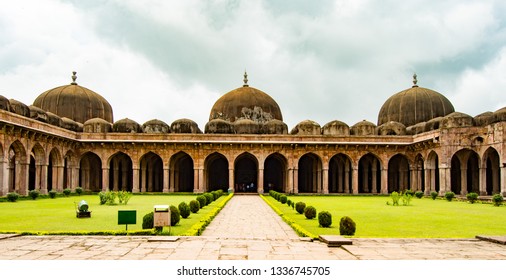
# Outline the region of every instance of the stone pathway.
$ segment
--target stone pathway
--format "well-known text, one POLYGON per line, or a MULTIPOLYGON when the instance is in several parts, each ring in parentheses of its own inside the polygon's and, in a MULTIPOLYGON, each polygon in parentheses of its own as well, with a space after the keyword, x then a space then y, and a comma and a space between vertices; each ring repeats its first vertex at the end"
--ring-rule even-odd
POLYGON ((0 260, 32 260, 45 259, 68 260, 142 260, 148 259, 165 260, 169 259, 176 260, 355 260, 359 259, 376 260, 420 260, 424 259, 437 260, 453 259, 462 260, 472 259, 481 260, 506 260, 506 245, 475 239, 403 239, 353 238, 353 245, 348 245, 338 248, 329 248, 324 243, 316 241, 312 242, 304 241, 300 238, 258 196, 246 195, 236 195, 217 216, 204 232, 204 236, 194 237, 181 237, 176 241, 168 242, 171 238, 164 238, 153 236, 32 236, 0 235, 0 260))

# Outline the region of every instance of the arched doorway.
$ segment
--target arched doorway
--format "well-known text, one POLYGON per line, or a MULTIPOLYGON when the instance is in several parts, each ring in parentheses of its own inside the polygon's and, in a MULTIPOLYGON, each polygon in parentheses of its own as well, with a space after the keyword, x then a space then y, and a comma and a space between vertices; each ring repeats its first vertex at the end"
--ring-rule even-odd
POLYGON ((322 188, 322 164, 320 158, 314 154, 310 153, 302 156, 299 161, 298 166, 298 193, 316 193, 321 192, 322 188))
POLYGON ((407 159, 404 155, 398 154, 390 158, 388 165, 388 192, 390 193, 394 191, 399 192, 403 192, 406 190, 410 189, 410 180, 409 167, 409 163, 407 159))
POLYGON ((381 168, 380 163, 378 159, 375 155, 369 153, 365 155, 359 160, 358 181, 358 193, 376 193, 380 192, 381 188, 381 168))
POLYGON ((486 171, 486 177, 485 175, 486 185, 486 195, 491 195, 500 193, 500 166, 499 156, 497 152, 494 148, 488 148, 484 155, 484 159, 486 171))
POLYGON ((237 157, 235 161, 234 176, 234 187, 236 192, 257 192, 257 188, 258 168, 258 162, 256 158, 252 155, 248 153, 245 153, 237 157))
POLYGON ((226 192, 229 187, 229 170, 228 161, 225 156, 219 153, 213 153, 206 158, 205 163, 205 171, 207 186, 207 191, 212 191, 221 189, 226 192))
POLYGON ((464 149, 459 151, 452 156, 451 163, 451 190, 456 194, 465 195, 470 192, 474 192, 479 193, 479 159, 477 153, 468 149, 464 149))
POLYGON ((268 156, 265 161, 264 166, 264 192, 267 193, 271 190, 279 192, 287 192, 286 180, 287 176, 287 161, 285 157, 279 153, 275 153, 268 156))
POLYGON ((415 160, 413 168, 413 173, 412 171, 413 176, 411 179, 411 190, 414 191, 422 191, 423 193, 425 186, 425 177, 424 160, 421 154, 418 154, 415 158, 415 160))
POLYGON ((22 195, 28 195, 28 170, 29 160, 27 160, 26 150, 22 144, 17 140, 10 145, 8 155, 8 192, 16 192, 22 195))
POLYGON ((130 157, 124 153, 119 152, 112 156, 109 162, 109 190, 120 191, 127 191, 132 192, 133 186, 133 176, 132 161, 130 157))
POLYGON ((351 186, 352 174, 351 161, 347 155, 341 154, 337 154, 330 159, 329 166, 329 193, 351 193, 351 186))
POLYGON ((80 172, 79 177, 80 185, 83 189, 87 191, 98 192, 102 191, 102 168, 101 170, 102 164, 101 159, 95 154, 91 152, 86 152, 82 157, 80 161, 80 172))
POLYGON ((180 152, 172 156, 170 163, 170 184, 173 188, 174 192, 193 192, 194 188, 194 164, 192 158, 188 154, 183 152, 180 152))
POLYGON ((152 152, 149 152, 143 156, 140 161, 140 192, 163 192, 163 162, 160 156, 152 152))

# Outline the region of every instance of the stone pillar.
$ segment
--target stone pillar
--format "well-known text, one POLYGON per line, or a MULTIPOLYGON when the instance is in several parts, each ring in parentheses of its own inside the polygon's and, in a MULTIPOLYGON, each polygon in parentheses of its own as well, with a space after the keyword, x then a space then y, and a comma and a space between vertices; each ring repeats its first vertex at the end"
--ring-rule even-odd
POLYGON ((0 188, 0 196, 4 196, 7 195, 8 191, 9 181, 9 167, 8 169, 9 164, 7 160, 4 159, 6 158, 2 158, 1 161, 0 167, 1 171, 0 188))
POLYGON ((143 169, 141 166, 140 173, 140 192, 146 192, 147 190, 146 186, 147 182, 147 167, 144 163, 143 169))
POLYGON ((193 191, 194 193, 198 193, 199 191, 199 174, 200 170, 198 169, 194 169, 194 182, 193 191))
POLYGON ((122 186, 120 186, 122 190, 127 191, 128 183, 129 180, 128 175, 128 171, 126 169, 127 164, 124 164, 123 167, 124 167, 122 171, 122 186))
POLYGON ((197 189, 198 187, 199 192, 204 192, 205 186, 206 188, 205 184, 204 173, 204 169, 199 169, 199 174, 198 179, 199 177, 198 184, 197 189))
POLYGON ((109 182, 109 168, 105 167, 102 167, 102 191, 104 191, 104 192, 108 190, 109 182))
POLYGON ((411 168, 410 173, 411 171, 411 179, 412 177, 410 184, 410 189, 414 191, 418 191, 418 172, 416 168, 415 166, 415 168, 411 168))
POLYGON ((259 169, 258 176, 258 184, 257 191, 259 194, 263 194, 264 192, 264 169, 259 169))
POLYGON ((500 168, 501 172, 501 191, 500 193, 504 196, 506 196, 506 166, 504 166, 500 168))
POLYGON ((153 192, 154 172, 153 168, 148 168, 147 172, 147 176, 146 187, 148 192, 153 192))
POLYGON ((440 169, 439 167, 440 172, 439 177, 440 175, 440 188, 439 195, 444 195, 446 192, 451 190, 451 169, 445 165, 441 164, 440 169))
POLYGON ((429 195, 431 191, 433 191, 435 187, 435 184, 431 183, 433 182, 432 175, 432 169, 426 169, 424 170, 425 180, 424 193, 425 195, 429 195))
POLYGON ((113 166, 113 189, 114 191, 118 191, 119 187, 119 170, 117 157, 112 160, 113 166))
MULTIPOLYGON (((344 179, 344 166, 337 165, 337 172, 333 172, 333 183, 336 184, 337 184, 337 192, 339 193, 343 193, 344 191, 343 187, 344 179)), ((332 189, 336 189, 335 184, 332 189)))
POLYGON ((294 187, 293 174, 293 169, 288 169, 288 188, 287 192, 292 193, 292 194, 295 193, 294 187))
POLYGON ((467 179, 467 168, 461 168, 461 189, 460 194, 462 195, 466 195, 467 193, 467 188, 468 184, 467 179))
POLYGON ((323 194, 328 194, 329 192, 329 182, 328 178, 329 170, 327 169, 323 169, 323 194))
MULTIPOLYGON (((168 193, 169 191, 169 169, 165 167, 163 167, 163 186, 162 190, 164 193, 168 193)), ((172 192, 174 192, 174 188, 172 186, 172 192)))
POLYGON ((381 194, 388 194, 388 170, 387 168, 383 168, 382 170, 381 168, 381 194))
POLYGON ((488 195, 494 195, 492 194, 500 193, 499 181, 500 179, 500 171, 499 167, 495 166, 492 166, 492 193, 488 195))
POLYGON ((42 174, 41 165, 39 164, 37 164, 35 168, 35 184, 34 189, 40 192, 41 190, 41 172, 42 174))
POLYGON ((137 167, 133 167, 132 172, 133 173, 132 176, 133 177, 132 184, 132 193, 137 193, 140 191, 139 182, 139 168, 137 167))
POLYGON ((78 166, 74 166, 73 168, 72 166, 72 174, 71 179, 70 179, 72 183, 71 183, 74 187, 72 188, 77 188, 75 187, 80 186, 81 188, 83 187, 79 185, 79 174, 80 170, 78 166))
POLYGON ((377 192, 377 170, 376 163, 373 163, 372 170, 371 175, 372 173, 372 176, 371 181, 372 179, 371 186, 372 188, 371 193, 376 194, 377 192))
POLYGON ((485 168, 481 168, 480 166, 479 171, 479 195, 487 195, 487 188, 486 173, 487 169, 485 168))
POLYGON ((299 192, 298 183, 298 169, 294 168, 296 169, 293 169, 293 173, 294 187, 294 194, 300 193, 299 192))
POLYGON ((350 179, 350 173, 349 166, 346 166, 344 169, 344 193, 350 193, 350 183, 349 185, 350 179))
POLYGON ((16 170, 19 170, 16 180, 17 185, 19 194, 24 196, 28 195, 28 191, 29 173, 28 171, 29 163, 23 162, 18 162, 20 163, 16 163, 16 170))
POLYGON ((234 170, 235 169, 231 168, 229 170, 229 189, 231 189, 235 191, 233 192, 237 191, 235 189, 234 174, 234 170))
POLYGON ((358 194, 358 168, 354 167, 353 166, 352 173, 352 193, 354 194, 358 194))
POLYGON ((362 175, 362 189, 364 193, 368 193, 369 191, 368 183, 369 166, 367 165, 365 165, 364 168, 362 175))
POLYGON ((57 186, 57 188, 59 191, 63 191, 63 182, 64 170, 64 166, 62 165, 60 165, 56 167, 56 172, 55 172, 57 176, 56 177, 56 181, 53 176, 53 184, 57 186))
MULTIPOLYGON (((41 165, 40 166, 40 183, 40 193, 43 194, 48 194, 47 183, 48 166, 47 164, 43 164, 41 165)), ((37 175, 36 177, 38 177, 37 175)))

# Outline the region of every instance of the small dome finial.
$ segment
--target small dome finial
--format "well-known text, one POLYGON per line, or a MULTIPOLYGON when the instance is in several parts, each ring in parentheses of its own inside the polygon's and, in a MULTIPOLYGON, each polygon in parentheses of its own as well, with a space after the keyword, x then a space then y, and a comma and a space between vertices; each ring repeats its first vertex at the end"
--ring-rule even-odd
POLYGON ((416 73, 414 73, 413 78, 413 87, 418 87, 417 82, 418 82, 416 73))
POLYGON ((248 82, 247 73, 245 69, 244 76, 244 80, 243 78, 244 83, 243 87, 249 87, 248 82))
POLYGON ((73 73, 72 78, 73 81, 72 81, 71 85, 77 85, 76 80, 77 78, 76 73, 78 72, 74 71, 71 73, 73 73))

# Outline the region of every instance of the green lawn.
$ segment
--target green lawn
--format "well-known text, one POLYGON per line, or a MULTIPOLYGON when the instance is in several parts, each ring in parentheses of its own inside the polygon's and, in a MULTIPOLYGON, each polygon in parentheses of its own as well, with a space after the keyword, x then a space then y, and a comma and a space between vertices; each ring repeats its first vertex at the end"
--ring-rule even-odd
POLYGON ((357 228, 355 237, 430 238, 471 238, 477 235, 506 235, 506 206, 495 207, 490 204, 471 203, 460 201, 449 202, 441 199, 433 200, 429 198, 413 198, 410 206, 392 206, 386 205, 387 200, 391 203, 390 197, 382 196, 361 197, 355 196, 289 196, 288 198, 295 202, 302 201, 309 205, 313 206, 319 211, 325 210, 331 212, 333 220, 331 228, 320 228, 317 219, 309 220, 285 204, 282 204, 266 194, 269 202, 280 210, 288 217, 308 231, 316 235, 327 234, 339 234, 339 220, 344 216, 349 216, 356 222, 357 228))
MULTIPOLYGON (((14 203, 10 202, 4 202, 0 203, 0 232, 13 231, 46 231, 50 232, 67 231, 118 231, 125 230, 125 225, 118 225, 118 210, 137 210, 137 224, 133 225, 128 225, 128 230, 141 230, 143 216, 149 212, 153 212, 153 205, 164 204, 178 206, 180 202, 184 201, 188 203, 196 198, 197 195, 136 195, 132 196, 127 205, 100 205, 98 195, 89 195, 65 197, 59 197, 55 199, 20 200, 14 203), (91 213, 91 218, 76 218, 74 202, 77 203, 83 199, 88 202, 91 213)), ((218 205, 226 196, 222 196, 218 200, 203 208, 196 214, 192 214, 186 219, 181 219, 178 225, 171 228, 171 235, 179 235, 187 230, 218 205)), ((168 227, 163 230, 168 232, 168 227)))

